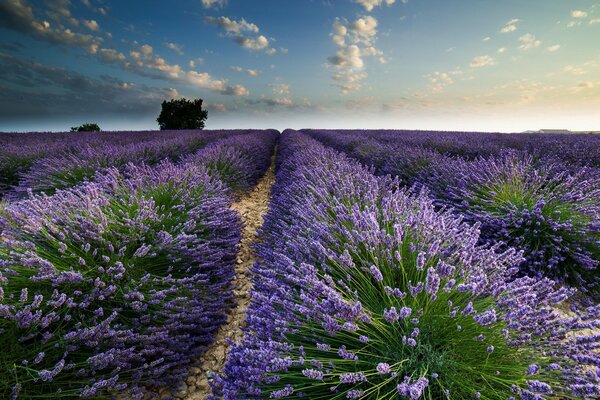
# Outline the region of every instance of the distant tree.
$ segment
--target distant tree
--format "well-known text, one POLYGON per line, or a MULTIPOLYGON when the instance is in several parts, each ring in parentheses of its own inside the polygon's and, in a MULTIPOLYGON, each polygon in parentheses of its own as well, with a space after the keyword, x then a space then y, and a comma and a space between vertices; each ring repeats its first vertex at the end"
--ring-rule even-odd
POLYGON ((77 127, 71 127, 71 132, 86 132, 97 131, 101 131, 101 130, 98 124, 94 123, 85 123, 77 127))
POLYGON ((205 120, 208 114, 206 110, 202 110, 203 99, 188 100, 183 98, 181 99, 173 99, 169 101, 163 101, 161 112, 157 120, 161 130, 203 129, 205 120))

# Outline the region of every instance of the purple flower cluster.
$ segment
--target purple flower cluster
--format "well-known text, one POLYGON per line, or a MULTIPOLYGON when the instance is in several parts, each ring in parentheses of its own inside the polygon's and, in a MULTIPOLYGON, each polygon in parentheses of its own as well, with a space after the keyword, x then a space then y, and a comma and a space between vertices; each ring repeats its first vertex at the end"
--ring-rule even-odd
POLYGON ((244 190, 255 184, 270 164, 272 151, 279 136, 279 132, 275 130, 266 130, 256 134, 237 135, 220 140, 194 153, 188 155, 182 159, 182 163, 191 163, 204 166, 210 174, 216 176, 234 190, 244 190))
MULTIPOLYGON (((39 195, 9 204, 0 215, 0 391, 1 398, 64 397, 108 397, 120 393, 129 398, 144 398, 159 388, 180 382, 188 372, 190 364, 201 356, 232 305, 232 282, 237 245, 241 237, 241 223, 235 211, 231 210, 231 188, 222 182, 214 171, 201 163, 175 163, 165 160, 154 165, 129 163, 119 168, 108 168, 96 175, 94 181, 68 190, 59 190, 53 196, 39 195)), ((247 162, 252 163, 241 184, 247 188, 266 169, 277 136, 275 132, 245 132, 251 150, 247 162)), ((211 154, 228 149, 217 141, 211 154)), ((235 164, 234 168, 246 168, 247 164, 235 164)), ((243 140, 235 144, 242 150, 243 140)))
POLYGON ((135 142, 113 143, 108 137, 104 140, 92 140, 84 141, 90 136, 84 136, 78 144, 67 140, 68 145, 61 151, 50 153, 45 156, 34 161, 29 169, 21 174, 19 183, 10 196, 14 198, 23 198, 28 192, 52 194, 56 190, 71 187, 93 178, 97 172, 111 167, 122 168, 129 163, 139 164, 143 163, 153 165, 164 159, 177 160, 184 154, 193 152, 211 142, 233 135, 240 134, 245 131, 218 131, 186 132, 182 133, 172 132, 168 135, 162 134, 154 137, 149 133, 144 137, 133 135, 141 139, 135 142))
POLYGON ((502 248, 513 247, 523 251, 525 258, 520 267, 522 272, 531 276, 547 276, 561 283, 567 283, 596 296, 600 288, 600 279, 597 273, 600 261, 600 155, 600 137, 592 135, 519 135, 483 134, 476 136, 468 133, 428 132, 362 131, 307 131, 311 136, 348 154, 373 167, 378 175, 390 175, 398 177, 405 186, 412 186, 415 191, 426 188, 438 207, 450 207, 468 222, 479 225, 481 232, 481 242, 502 248), (575 156, 569 147, 578 149, 581 156, 575 156))
POLYGON ((300 397, 311 398, 483 398, 496 399, 552 393, 558 397, 599 397, 600 389, 597 373, 600 359, 596 351, 600 338, 588 331, 600 327, 599 307, 592 307, 571 318, 563 318, 554 308, 574 293, 569 288, 555 289, 552 280, 514 277, 522 257, 513 249, 502 250, 479 245, 479 230, 447 211, 437 211, 425 193, 415 194, 400 188, 398 181, 387 177, 377 178, 364 166, 302 134, 287 130, 282 136, 279 153, 277 181, 258 247, 260 259, 254 267, 254 282, 244 338, 232 348, 223 375, 215 378, 214 394, 229 399, 300 397), (540 367, 531 377, 527 369, 533 364, 540 367))

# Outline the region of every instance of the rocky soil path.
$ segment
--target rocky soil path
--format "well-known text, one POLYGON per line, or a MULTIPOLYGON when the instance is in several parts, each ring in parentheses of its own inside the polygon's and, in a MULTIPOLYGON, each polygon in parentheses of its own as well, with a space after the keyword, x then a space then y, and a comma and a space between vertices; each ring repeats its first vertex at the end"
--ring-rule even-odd
POLYGON ((250 302, 250 293, 251 285, 250 270, 256 259, 253 245, 256 240, 256 233, 263 223, 263 218, 267 210, 271 189, 275 179, 275 154, 274 154, 269 168, 259 182, 251 192, 242 195, 233 203, 232 208, 238 212, 244 224, 239 250, 237 258, 234 294, 236 303, 229 315, 226 323, 220 328, 215 337, 215 341, 210 345, 200 361, 200 366, 192 367, 190 375, 185 383, 181 385, 177 393, 164 393, 161 397, 165 399, 200 400, 207 399, 211 392, 208 375, 220 373, 223 369, 229 347, 228 340, 234 342, 242 338, 241 328, 246 316, 246 309, 250 302))

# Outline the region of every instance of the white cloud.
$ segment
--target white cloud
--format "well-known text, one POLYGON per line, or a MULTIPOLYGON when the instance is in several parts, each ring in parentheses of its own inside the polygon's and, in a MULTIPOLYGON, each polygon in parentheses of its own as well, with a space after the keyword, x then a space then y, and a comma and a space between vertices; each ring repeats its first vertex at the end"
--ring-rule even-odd
POLYGON ((508 50, 504 47, 502 47, 498 49, 497 52, 499 54, 505 53, 508 50))
POLYGON ((202 6, 207 9, 212 8, 220 8, 224 7, 227 3, 227 0, 201 0, 202 6))
POLYGON ((333 23, 331 36, 333 42, 337 48, 335 55, 328 57, 329 64, 337 70, 332 77, 336 83, 335 85, 341 89, 342 94, 346 94, 361 87, 361 81, 365 79, 367 75, 362 70, 365 65, 363 57, 374 57, 380 63, 386 63, 386 59, 383 52, 375 47, 374 44, 377 38, 377 32, 378 20, 371 16, 363 16, 351 22, 344 19, 337 18, 333 23))
POLYGON ((99 26, 96 20, 84 20, 83 23, 85 27, 92 31, 99 31, 99 26))
POLYGON ((517 30, 517 26, 516 24, 521 21, 518 19, 513 19, 509 21, 508 21, 500 31, 502 33, 508 33, 513 32, 517 30))
POLYGON ((356 45, 350 45, 350 46, 341 48, 337 51, 335 55, 328 58, 329 62, 335 66, 341 68, 345 67, 354 68, 361 68, 365 65, 361 57, 361 52, 360 48, 356 45))
POLYGON ((600 23, 600 18, 596 18, 598 19, 591 19, 589 22, 589 24, 596 24, 600 23))
POLYGON ((559 50, 561 46, 558 44, 550 46, 547 49, 547 51, 551 52, 555 52, 559 50))
POLYGON ((166 45, 166 47, 174 51, 175 52, 180 55, 184 55, 183 49, 183 45, 172 42, 167 42, 166 45))
POLYGON ((275 95, 290 95, 290 88, 289 84, 281 83, 277 83, 279 84, 269 84, 269 87, 271 87, 272 93, 275 95))
MULTIPOLYGON (((356 3, 364 7, 366 11, 370 12, 376 7, 380 6, 384 3, 389 6, 395 3, 395 0, 355 0, 355 4, 356 3)), ((407 0, 402 0, 402 3, 407 3, 407 0)))
POLYGON ((224 30, 226 35, 231 38, 242 47, 254 51, 263 51, 268 55, 273 55, 278 51, 274 48, 270 47, 270 41, 263 35, 259 35, 259 29, 257 25, 249 22, 242 18, 242 19, 238 21, 222 16, 217 18, 208 16, 210 17, 205 17, 205 21, 210 24, 224 30))
POLYGON ((490 66, 495 64, 495 59, 492 57, 488 55, 481 55, 483 56, 478 56, 474 57, 470 63, 470 67, 477 68, 486 66, 490 66))
POLYGON ((253 77, 259 76, 258 75, 258 71, 253 69, 245 69, 239 66, 232 66, 229 68, 233 71, 241 73, 241 72, 245 72, 248 76, 253 77))
POLYGON ((481 40, 486 41, 492 40, 491 39, 491 37, 487 36, 489 37, 486 37, 481 40))
POLYGON ((572 11, 571 12, 571 17, 574 18, 586 18, 588 15, 588 13, 584 11, 580 10, 574 10, 572 11))
POLYGON ((233 20, 227 17, 223 16, 217 18, 208 16, 210 17, 205 17, 205 21, 212 25, 216 26, 225 30, 226 32, 240 35, 243 32, 259 33, 259 29, 257 25, 248 22, 243 18, 238 21, 233 20))
POLYGON ((542 42, 539 40, 537 40, 535 36, 529 33, 528 33, 520 37, 519 37, 518 41, 522 43, 519 47, 519 49, 526 50, 532 49, 540 46, 542 42))

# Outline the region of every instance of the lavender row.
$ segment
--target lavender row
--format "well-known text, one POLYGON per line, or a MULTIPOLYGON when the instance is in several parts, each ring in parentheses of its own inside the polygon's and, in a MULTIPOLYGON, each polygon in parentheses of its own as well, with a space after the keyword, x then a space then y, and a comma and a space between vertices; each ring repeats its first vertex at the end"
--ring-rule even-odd
POLYGON ((175 135, 188 137, 201 136, 205 132, 191 131, 175 131, 159 132, 142 131, 138 132, 106 132, 72 133, 42 133, 38 132, 24 133, 0 133, 0 186, 0 195, 9 190, 13 186, 17 185, 20 176, 29 170, 35 161, 50 155, 75 153, 84 148, 94 148, 108 145, 117 146, 125 146, 132 143, 142 143, 155 140, 163 140, 172 139, 175 135))
MULTIPOLYGON (((154 166, 128 164, 122 169, 110 168, 96 175, 94 181, 71 189, 58 191, 53 196, 35 195, 26 200, 9 204, 0 214, 0 344, 4 352, 0 358, 0 393, 2 398, 109 397, 119 394, 128 398, 146 398, 162 387, 180 382, 189 371, 189 366, 202 355, 233 303, 231 282, 234 274, 233 264, 241 234, 241 223, 236 213, 230 209, 232 188, 221 181, 216 170, 202 162, 175 164, 166 160, 154 166)), ((235 142, 248 161, 262 163, 269 158, 278 133, 274 132, 251 132, 235 142), (242 147, 245 139, 251 144, 249 148, 242 147)), ((254 167, 244 175, 243 186, 250 185, 256 172, 254 167)), ((217 142, 211 145, 214 155, 229 148, 217 142)), ((246 168, 243 162, 232 167, 246 168)))
POLYGON ((578 166, 586 165, 600 168, 600 135, 588 134, 553 134, 531 133, 509 134, 477 132, 402 131, 386 130, 321 130, 317 131, 305 130, 304 132, 310 134, 317 133, 320 139, 330 145, 339 146, 341 137, 345 147, 345 151, 363 148, 368 148, 368 143, 370 139, 400 148, 427 148, 445 155, 462 157, 468 159, 474 159, 481 156, 490 156, 500 154, 508 149, 529 154, 536 158, 556 158, 578 166))
POLYGON ((586 166, 575 166, 554 157, 537 157, 526 152, 511 150, 471 160, 456 156, 452 157, 422 146, 404 146, 401 139, 396 142, 360 138, 342 132, 337 136, 330 132, 310 132, 313 136, 347 152, 364 163, 374 167, 376 174, 398 176, 406 186, 425 187, 438 207, 450 207, 469 222, 481 226, 481 242, 503 248, 514 247, 524 252, 525 259, 520 266, 521 271, 531 276, 548 276, 562 283, 568 283, 596 296, 600 288, 600 169, 586 166))
POLYGON ((50 194, 55 190, 72 186, 92 177, 97 170, 114 166, 121 167, 129 162, 153 164, 165 158, 176 160, 183 154, 191 152, 207 144, 228 136, 252 131, 169 131, 167 132, 115 132, 55 134, 21 134, 22 142, 17 142, 18 135, 1 134, 0 139, 3 143, 3 148, 0 152, 0 195, 14 189, 10 197, 21 198, 30 189, 35 192, 46 192, 50 194))
POLYGON ((511 249, 505 251, 478 245, 478 229, 446 211, 436 211, 432 202, 424 194, 412 194, 398 187, 398 182, 388 177, 377 178, 359 163, 299 133, 286 131, 281 140, 277 178, 258 249, 260 261, 254 266, 254 282, 244 338, 232 348, 223 375, 215 380, 214 395, 230 399, 303 397, 313 399, 382 399, 386 398, 431 399, 459 398, 520 399, 596 398, 600 394, 598 349, 600 338, 585 329, 600 327, 598 307, 583 310, 577 318, 562 318, 554 309, 574 293, 569 288, 554 290, 550 280, 514 277, 521 255, 511 249))
POLYGON ((233 190, 245 190, 257 183, 271 163, 271 156, 280 133, 275 130, 265 130, 241 135, 237 135, 217 141, 213 144, 182 158, 181 163, 191 163, 203 165, 213 175, 217 176, 233 190))

